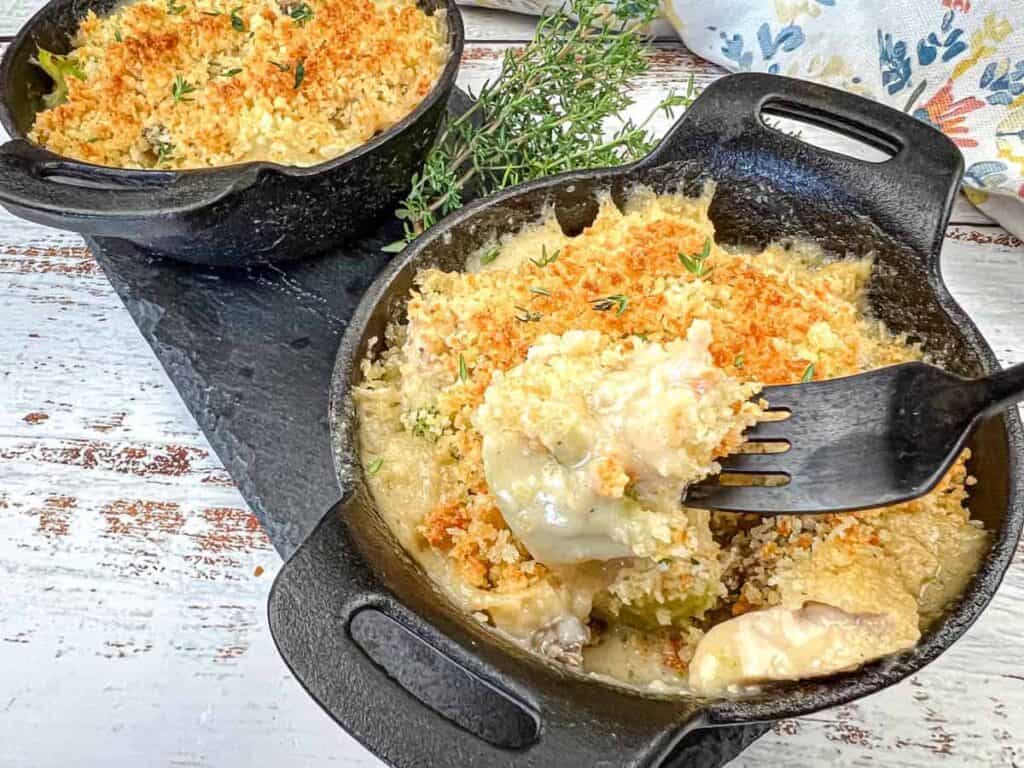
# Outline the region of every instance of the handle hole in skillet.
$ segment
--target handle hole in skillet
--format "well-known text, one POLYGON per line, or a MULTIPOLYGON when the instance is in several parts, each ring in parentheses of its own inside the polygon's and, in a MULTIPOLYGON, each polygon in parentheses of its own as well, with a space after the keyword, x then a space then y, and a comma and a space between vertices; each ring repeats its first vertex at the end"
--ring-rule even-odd
POLYGON ((118 191, 165 188, 174 180, 174 173, 154 171, 137 171, 121 169, 84 166, 79 167, 69 163, 57 162, 42 167, 39 172, 39 177, 62 185, 91 189, 118 191))
POLYGON ((865 125, 837 115, 806 106, 781 100, 770 100, 763 105, 760 116, 761 121, 767 128, 788 135, 813 146, 872 163, 883 163, 898 153, 902 148, 894 138, 880 133, 865 125))
POLYGON ((560 193, 560 198, 555 206, 555 217, 564 235, 568 237, 575 237, 579 235, 594 222, 599 211, 599 203, 591 188, 582 186, 578 188, 568 187, 560 193))
POLYGON ((535 743, 539 737, 540 725, 537 715, 510 696, 462 666, 393 618, 374 608, 365 608, 356 612, 349 622, 348 631, 355 644, 398 685, 430 709, 488 743, 507 749, 522 749, 535 743))

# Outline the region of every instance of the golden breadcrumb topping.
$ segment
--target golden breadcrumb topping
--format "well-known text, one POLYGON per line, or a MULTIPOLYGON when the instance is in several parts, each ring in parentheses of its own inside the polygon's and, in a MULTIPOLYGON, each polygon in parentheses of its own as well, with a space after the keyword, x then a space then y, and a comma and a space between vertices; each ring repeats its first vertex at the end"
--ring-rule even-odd
MULTIPOLYGON (((812 608, 822 602, 867 627, 875 614, 887 616, 894 637, 904 644, 958 596, 983 554, 987 536, 968 514, 966 451, 936 491, 910 503, 856 514, 765 518, 681 508, 668 529, 652 531, 688 556, 658 555, 568 566, 539 563, 506 524, 485 475, 482 436, 473 423, 491 383, 523 362, 544 336, 595 331, 622 349, 683 339, 696 320, 710 326, 712 363, 734 380, 768 386, 841 376, 920 358, 921 352, 867 314, 863 291, 873 268, 870 259, 827 261, 807 247, 770 246, 760 253, 728 251, 716 244, 706 198, 695 200, 637 190, 624 210, 605 200, 594 223, 577 236, 566 237, 553 216, 476 253, 465 272, 420 271, 407 305, 407 323, 390 325, 377 356, 364 362, 364 381, 358 392, 361 449, 375 496, 400 540, 465 608, 488 615, 493 624, 525 639, 569 613, 591 628, 590 642, 581 653, 583 668, 636 682, 684 679, 696 646, 710 626, 756 609, 813 607, 786 622, 833 621, 834 614, 812 608)), ((613 463, 595 468, 611 494, 630 488, 628 469, 613 463)), ((543 399, 546 383, 538 382, 538 409, 543 399)))
POLYGON ((39 63, 52 75, 59 70, 55 91, 66 89, 62 103, 40 112, 28 137, 56 153, 97 164, 130 168, 182 169, 219 166, 257 160, 304 166, 326 161, 364 143, 413 111, 434 85, 449 56, 443 13, 426 14, 413 0, 139 0, 102 19, 90 11, 82 21, 66 59, 39 52, 39 63))

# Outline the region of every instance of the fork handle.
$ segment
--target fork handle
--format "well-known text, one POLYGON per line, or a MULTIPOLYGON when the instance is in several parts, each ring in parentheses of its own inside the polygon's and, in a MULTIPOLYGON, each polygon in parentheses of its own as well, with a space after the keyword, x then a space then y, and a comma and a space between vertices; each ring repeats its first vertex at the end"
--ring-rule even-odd
POLYGON ((1004 410, 1010 406, 1024 400, 1024 362, 1000 371, 976 382, 982 388, 980 392, 979 415, 983 417, 988 417, 1004 410))

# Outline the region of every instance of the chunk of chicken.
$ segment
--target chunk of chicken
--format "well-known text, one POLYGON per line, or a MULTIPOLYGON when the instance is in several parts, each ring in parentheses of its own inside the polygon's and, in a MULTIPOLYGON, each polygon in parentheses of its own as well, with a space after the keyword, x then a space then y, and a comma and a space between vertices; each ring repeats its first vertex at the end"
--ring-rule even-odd
POLYGON ((815 677, 853 669, 869 661, 913 646, 920 635, 917 630, 884 614, 849 613, 826 604, 809 602, 798 609, 778 607, 748 613, 716 625, 703 637, 697 647, 689 668, 689 683, 695 691, 705 694, 721 693, 730 687, 769 681, 791 680, 815 677))

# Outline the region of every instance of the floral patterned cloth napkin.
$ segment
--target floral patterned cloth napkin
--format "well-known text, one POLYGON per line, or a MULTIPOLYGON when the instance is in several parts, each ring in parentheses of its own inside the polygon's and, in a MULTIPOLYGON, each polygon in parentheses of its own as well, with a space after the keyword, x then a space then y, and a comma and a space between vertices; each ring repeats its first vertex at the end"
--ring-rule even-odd
MULTIPOLYGON (((1024 0, 716 0, 709 2, 662 0, 663 14, 694 53, 733 71, 763 71, 813 80, 870 97, 907 112, 945 132, 960 148, 966 160, 965 193, 974 204, 1017 236, 1024 237, 1024 0)), ((558 5, 560 0, 474 0, 478 4, 537 14, 547 3, 558 5)))

